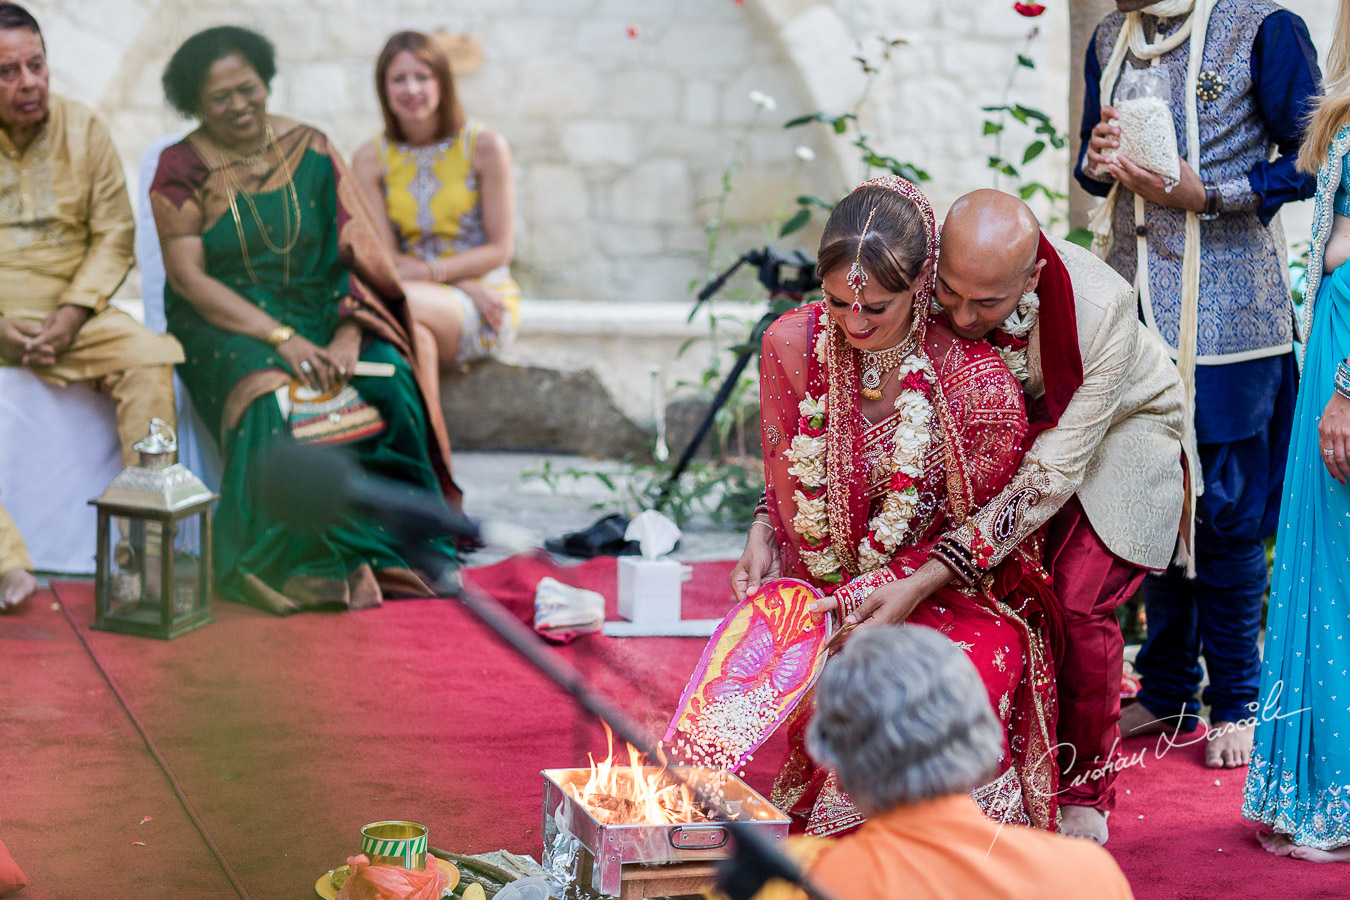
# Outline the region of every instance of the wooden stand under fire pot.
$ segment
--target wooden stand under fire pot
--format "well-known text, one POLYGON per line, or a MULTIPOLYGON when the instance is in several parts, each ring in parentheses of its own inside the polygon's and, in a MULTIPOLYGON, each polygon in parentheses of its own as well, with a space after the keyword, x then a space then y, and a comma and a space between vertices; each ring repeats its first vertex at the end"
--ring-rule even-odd
MULTIPOLYGON (((619 896, 620 900, 647 900, 653 898, 699 897, 713 886, 717 865, 717 861, 692 861, 691 862, 654 865, 624 865, 622 873, 622 881, 619 896)), ((591 883, 590 874, 592 870, 588 851, 582 848, 583 864, 578 867, 579 875, 577 886, 595 896, 600 896, 591 883)))

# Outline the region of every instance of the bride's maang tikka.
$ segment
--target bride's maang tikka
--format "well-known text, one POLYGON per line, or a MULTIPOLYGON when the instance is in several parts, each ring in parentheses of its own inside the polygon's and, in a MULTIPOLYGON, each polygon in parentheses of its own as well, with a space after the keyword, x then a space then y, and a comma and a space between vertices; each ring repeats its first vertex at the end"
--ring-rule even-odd
POLYGON ((861 297, 863 287, 869 283, 869 275, 861 263, 861 252, 877 209, 874 206, 870 212, 858 241, 855 258, 846 275, 846 283, 853 289, 855 300, 852 309, 855 314, 862 311, 861 297))

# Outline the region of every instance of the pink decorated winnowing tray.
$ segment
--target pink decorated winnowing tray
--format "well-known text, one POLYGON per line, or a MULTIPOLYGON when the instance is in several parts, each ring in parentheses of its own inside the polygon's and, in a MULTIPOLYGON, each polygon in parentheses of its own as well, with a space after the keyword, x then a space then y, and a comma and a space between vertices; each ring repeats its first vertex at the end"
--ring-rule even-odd
POLYGON ((689 762, 737 771, 773 733, 812 687, 825 661, 824 649, 832 631, 833 617, 811 612, 807 605, 823 596, 817 589, 798 579, 779 579, 768 583, 729 612, 705 647, 663 740, 689 762))

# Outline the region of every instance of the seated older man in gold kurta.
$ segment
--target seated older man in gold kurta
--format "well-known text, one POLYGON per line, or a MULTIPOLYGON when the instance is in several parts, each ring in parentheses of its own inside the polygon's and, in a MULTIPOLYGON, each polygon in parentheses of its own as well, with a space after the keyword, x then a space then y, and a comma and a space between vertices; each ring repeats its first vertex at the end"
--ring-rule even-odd
MULTIPOLYGON (((45 46, 37 21, 17 3, 0 3, 0 286, 0 365, 24 365, 44 380, 61 385, 82 382, 110 397, 115 405, 124 463, 136 461, 132 445, 146 434, 151 417, 176 422, 171 366, 184 358, 174 338, 152 333, 107 303, 132 266, 134 223, 120 163, 106 128, 81 104, 49 94, 45 46)), ((26 552, 11 519, 0 508, 0 609, 21 601, 33 588, 26 552)))

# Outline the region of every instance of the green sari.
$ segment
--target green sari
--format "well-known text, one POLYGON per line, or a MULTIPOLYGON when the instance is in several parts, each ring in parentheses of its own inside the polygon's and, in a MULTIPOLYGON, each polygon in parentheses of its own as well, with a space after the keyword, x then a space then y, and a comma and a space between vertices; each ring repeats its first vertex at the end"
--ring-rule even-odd
MULTIPOLYGON (((377 240, 341 161, 320 132, 298 124, 276 138, 276 151, 229 164, 199 132, 163 152, 151 193, 162 242, 183 235, 201 235, 207 273, 316 345, 327 346, 340 323, 350 316, 364 328, 360 360, 394 365, 394 377, 354 377, 350 384, 380 413, 388 427, 378 434, 342 446, 367 472, 406 483, 410 491, 457 503, 443 423, 417 382, 405 305, 386 253, 377 240), (288 253, 277 253, 291 235, 296 238, 288 253)), ((169 330, 184 346, 185 360, 177 369, 204 421, 215 427, 224 460, 220 501, 214 515, 213 563, 219 595, 282 614, 318 606, 361 608, 379 605, 385 596, 430 596, 434 591, 409 562, 397 538, 377 520, 353 514, 325 530, 297 530, 275 519, 262 506, 254 486, 256 464, 277 441, 292 440, 274 391, 291 383, 287 365, 268 343, 210 325, 188 299, 166 286, 165 307, 169 330)), ((454 542, 446 538, 433 547, 447 563, 457 559, 454 542)))

